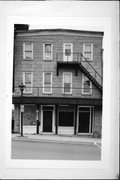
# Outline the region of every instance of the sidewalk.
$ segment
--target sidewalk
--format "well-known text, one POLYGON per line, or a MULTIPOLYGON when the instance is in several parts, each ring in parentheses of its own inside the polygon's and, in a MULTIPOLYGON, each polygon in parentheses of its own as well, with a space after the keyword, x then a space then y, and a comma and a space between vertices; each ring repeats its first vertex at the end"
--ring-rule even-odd
POLYGON ((82 144, 84 143, 87 144, 85 143, 90 144, 99 144, 100 146, 101 142, 101 139, 90 137, 80 136, 78 135, 74 136, 76 135, 72 136, 61 135, 49 134, 29 134, 25 133, 27 134, 24 133, 24 135, 22 138, 20 134, 12 134, 12 140, 17 140, 32 141, 37 141, 52 142, 67 143, 79 144, 83 143, 82 144))

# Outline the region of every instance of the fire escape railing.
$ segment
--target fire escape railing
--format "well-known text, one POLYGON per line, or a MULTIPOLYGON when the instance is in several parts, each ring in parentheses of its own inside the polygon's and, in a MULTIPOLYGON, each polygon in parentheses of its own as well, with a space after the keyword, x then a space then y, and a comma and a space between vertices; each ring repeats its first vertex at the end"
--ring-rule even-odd
MULTIPOLYGON (((94 94, 93 92, 94 92, 96 88, 92 87, 85 88, 81 87, 73 87, 73 86, 69 88, 63 87, 64 86, 59 86, 45 87, 47 88, 40 86, 42 87, 38 86, 40 87, 35 87, 31 86, 33 87, 25 87, 25 91, 24 89, 23 94, 25 96, 34 96, 32 97, 36 96, 38 97, 43 96, 60 97, 66 97, 64 96, 73 97, 86 97, 93 98, 93 97, 97 98, 98 96, 98 94, 94 94)), ((13 97, 16 97, 21 96, 21 92, 19 86, 15 86, 14 88, 14 92, 13 97)), ((100 95, 99 95, 100 97, 102 96, 100 95)))
POLYGON ((90 61, 85 58, 82 53, 74 53, 68 54, 62 53, 58 53, 57 56, 57 63, 64 63, 73 64, 71 63, 75 64, 73 63, 79 64, 79 65, 82 71, 86 73, 87 76, 88 74, 88 79, 90 76, 91 80, 93 80, 98 86, 102 86, 100 87, 102 90, 103 79, 101 75, 100 74, 102 74, 102 69, 100 68, 101 69, 101 73, 99 74, 95 68, 92 65, 92 63, 95 63, 92 61, 90 61))

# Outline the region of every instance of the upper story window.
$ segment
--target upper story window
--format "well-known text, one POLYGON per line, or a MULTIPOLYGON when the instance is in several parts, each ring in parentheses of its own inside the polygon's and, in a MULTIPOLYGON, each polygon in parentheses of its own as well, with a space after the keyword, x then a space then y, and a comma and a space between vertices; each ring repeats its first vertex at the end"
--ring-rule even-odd
POLYGON ((64 73, 63 74, 63 93, 66 94, 71 94, 72 92, 72 73, 66 72, 64 73))
POLYGON ((88 78, 88 77, 83 74, 82 79, 82 93, 85 94, 92 94, 92 83, 88 78))
POLYGON ((33 60, 33 43, 29 42, 25 42, 27 43, 23 43, 23 59, 29 60, 33 60))
POLYGON ((66 61, 72 61, 73 59, 73 44, 69 43, 65 43, 64 45, 63 43, 63 60, 66 61))
POLYGON ((52 60, 53 49, 53 45, 48 43, 44 43, 46 44, 43 44, 43 59, 46 60, 52 60))
POLYGON ((33 73, 29 72, 24 72, 23 75, 23 82, 26 87, 25 88, 24 93, 32 93, 33 77, 33 73))
MULTIPOLYGON (((93 44, 89 43, 85 43, 87 44, 83 44, 83 56, 87 59, 85 60, 92 61, 93 59, 93 44)), ((84 58, 83 59, 84 61, 84 58)))
POLYGON ((52 73, 46 72, 44 72, 43 75, 43 93, 52 93, 52 73))

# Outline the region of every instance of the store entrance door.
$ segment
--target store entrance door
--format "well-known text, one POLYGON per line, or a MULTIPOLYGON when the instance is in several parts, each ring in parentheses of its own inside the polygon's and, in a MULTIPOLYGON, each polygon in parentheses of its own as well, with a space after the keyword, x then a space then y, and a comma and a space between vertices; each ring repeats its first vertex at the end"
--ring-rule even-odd
POLYGON ((52 110, 43 110, 43 132, 52 132, 52 114, 53 114, 52 110))

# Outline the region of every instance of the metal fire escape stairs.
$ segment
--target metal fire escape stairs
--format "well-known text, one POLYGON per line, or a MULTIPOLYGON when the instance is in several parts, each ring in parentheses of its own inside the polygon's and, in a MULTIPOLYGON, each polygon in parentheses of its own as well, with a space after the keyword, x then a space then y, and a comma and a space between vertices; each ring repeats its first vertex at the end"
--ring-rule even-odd
POLYGON ((85 67, 82 62, 82 61, 77 64, 79 64, 79 68, 82 73, 85 73, 83 74, 87 76, 87 77, 95 86, 96 87, 102 92, 102 88, 103 90, 102 86, 102 78, 99 74, 94 68, 87 60, 81 53, 81 57, 85 59, 83 60, 88 64, 90 65, 88 66, 92 66, 91 67, 94 71, 95 72, 95 76, 92 75, 85 67), (101 83, 99 83, 96 77, 96 75, 99 79, 99 80, 101 83))
POLYGON ((57 76, 59 73, 59 68, 65 68, 63 67, 71 68, 71 67, 76 69, 76 73, 75 73, 77 77, 78 71, 79 69, 83 74, 87 76, 87 77, 94 85, 102 94, 102 81, 103 81, 101 76, 92 65, 81 53, 73 53, 74 57, 77 56, 77 57, 73 59, 77 59, 72 61, 66 60, 68 61, 63 61, 62 58, 63 53, 59 53, 59 54, 57 54, 57 76), (58 55, 60 55, 60 57, 58 57, 58 55), (90 71, 91 69, 91 73, 90 71))

